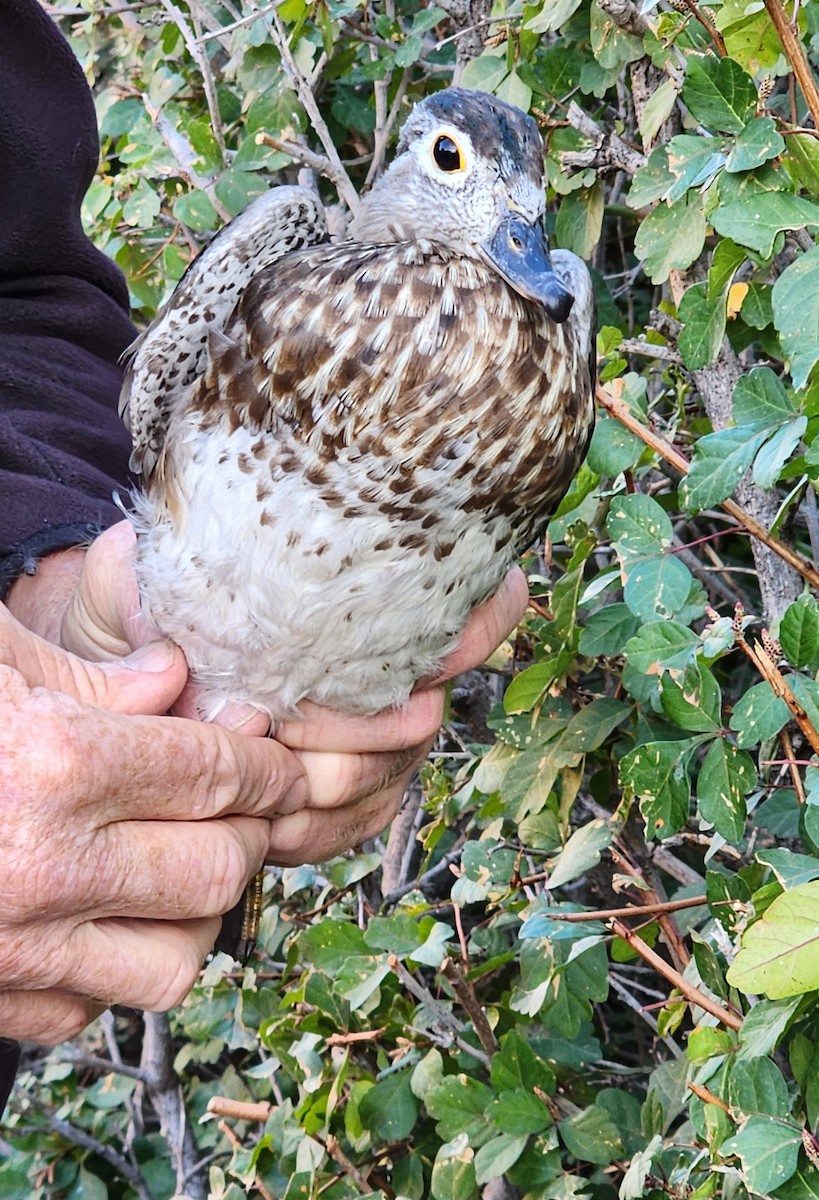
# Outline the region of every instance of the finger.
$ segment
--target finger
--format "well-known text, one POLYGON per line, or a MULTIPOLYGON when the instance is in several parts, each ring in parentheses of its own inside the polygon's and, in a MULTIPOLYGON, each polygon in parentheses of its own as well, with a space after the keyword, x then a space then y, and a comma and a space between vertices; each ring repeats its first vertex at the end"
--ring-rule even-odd
POLYGON ((28 685, 62 693, 89 704, 114 711, 159 714, 166 712, 184 686, 187 676, 187 666, 181 652, 169 641, 157 642, 138 651, 128 659, 116 664, 91 664, 26 630, 0 604, 0 662, 19 671, 28 685))
POLYGON ((401 806, 408 778, 412 772, 408 771, 404 776, 385 791, 346 807, 325 810, 305 809, 295 814, 275 819, 271 825, 271 837, 268 860, 281 866, 294 866, 306 862, 323 862, 364 841, 380 834, 393 818, 401 806))
POLYGON ((39 990, 16 990, 0 991, 0 1036, 52 1045, 68 1040, 76 1036, 104 1010, 105 1005, 60 989, 51 988, 39 990))
POLYGON ((197 979, 202 963, 218 936, 221 922, 219 917, 181 922, 112 920, 85 923, 77 928, 59 949, 64 969, 61 985, 67 990, 91 995, 108 1005, 117 1003, 153 1011, 164 1011, 180 1003, 187 996, 197 979))
POLYGON ((456 648, 446 659, 439 674, 425 686, 433 686, 480 666, 517 625, 526 610, 529 597, 527 580, 520 567, 513 567, 495 595, 473 611, 456 648))
POLYGON ((276 729, 276 739, 291 748, 300 750, 355 753, 373 751, 397 751, 420 744, 437 732, 443 720, 445 697, 443 689, 429 687, 412 695, 406 706, 387 710, 373 716, 356 716, 337 712, 306 701, 299 705, 305 715, 303 721, 292 720, 281 723, 276 729))
POLYGON ((47 794, 65 792, 67 780, 71 781, 72 794, 67 801, 92 812, 99 827, 122 820, 203 821, 233 813, 266 817, 299 807, 307 800, 307 785, 301 764, 287 748, 270 739, 246 738, 217 727, 170 717, 130 717, 64 702, 66 720, 53 720, 53 711, 61 706, 48 696, 47 714, 37 710, 35 695, 30 706, 38 720, 51 714, 51 753, 38 757, 35 766, 47 794))
MULTIPOLYGON (((117 822, 101 832, 89 849, 83 890, 53 888, 49 903, 48 921, 80 914, 87 920, 115 917, 181 920, 222 915, 239 902, 247 882, 262 865, 269 843, 269 822, 247 817, 226 817, 217 822, 177 823, 146 821, 135 823, 117 822)), ((25 916, 25 899, 18 906, 19 915, 25 916)), ((35 923, 43 907, 29 914, 35 923)), ((8 982, 21 982, 12 976, 8 982)))
POLYGON ((429 742, 394 752, 363 754, 340 754, 317 752, 298 752, 297 756, 303 765, 308 784, 309 796, 308 807, 312 810, 333 810, 345 807, 386 790, 397 780, 409 774, 424 760, 429 742))
MULTIPOLYGON (((245 704, 226 703, 211 722, 246 736, 265 737, 270 729, 270 717, 255 707, 245 704)), ((190 679, 172 707, 173 715, 199 721, 203 719, 197 700, 200 690, 199 686, 190 679)))
POLYGON ((156 639, 161 635, 142 615, 134 567, 135 533, 129 521, 124 520, 104 531, 87 549, 78 581, 62 618, 59 641, 61 645, 81 657, 94 661, 125 657, 129 651, 156 639))

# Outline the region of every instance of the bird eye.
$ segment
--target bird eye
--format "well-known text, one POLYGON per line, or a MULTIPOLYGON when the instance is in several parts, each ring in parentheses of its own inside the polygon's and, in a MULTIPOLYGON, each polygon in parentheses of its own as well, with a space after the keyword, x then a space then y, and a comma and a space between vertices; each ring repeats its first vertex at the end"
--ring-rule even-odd
POLYGON ((436 139, 433 149, 433 157, 436 164, 442 171, 449 173, 457 172, 464 169, 463 157, 460 149, 454 140, 447 135, 441 135, 436 139))

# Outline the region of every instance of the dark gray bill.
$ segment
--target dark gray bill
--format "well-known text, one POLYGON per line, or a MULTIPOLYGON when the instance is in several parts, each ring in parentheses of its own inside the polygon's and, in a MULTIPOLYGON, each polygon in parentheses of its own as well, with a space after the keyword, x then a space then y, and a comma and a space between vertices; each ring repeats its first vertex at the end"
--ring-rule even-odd
POLYGON ((483 246, 484 255, 516 292, 528 299, 541 304, 556 323, 563 323, 568 317, 575 299, 555 273, 550 260, 545 234, 540 223, 532 227, 518 213, 510 212, 501 222, 489 242, 483 246))

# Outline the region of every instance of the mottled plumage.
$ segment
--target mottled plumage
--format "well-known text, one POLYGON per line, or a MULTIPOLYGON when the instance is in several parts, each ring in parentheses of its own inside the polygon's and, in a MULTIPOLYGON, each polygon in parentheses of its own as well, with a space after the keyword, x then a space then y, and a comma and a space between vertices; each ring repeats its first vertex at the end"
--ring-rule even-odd
POLYGON ((418 105, 405 125, 395 162, 367 196, 345 242, 328 244, 322 212, 308 191, 276 188, 223 231, 193 265, 169 303, 137 345, 124 393, 145 488, 136 505, 139 580, 145 610, 185 651, 194 675, 204 688, 203 710, 212 716, 226 700, 251 702, 279 720, 305 698, 361 714, 405 701, 414 682, 433 671, 456 642, 471 609, 496 590, 510 565, 551 515, 584 455, 593 423, 593 303, 588 271, 576 256, 556 251, 550 265, 540 231, 544 205, 542 143, 531 118, 487 95, 450 88, 418 105))

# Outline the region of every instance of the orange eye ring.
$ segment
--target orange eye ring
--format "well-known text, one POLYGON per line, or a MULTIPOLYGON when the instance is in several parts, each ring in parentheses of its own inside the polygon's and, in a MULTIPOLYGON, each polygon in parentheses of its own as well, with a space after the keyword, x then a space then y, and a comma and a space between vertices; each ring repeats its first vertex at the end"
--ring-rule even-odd
POLYGON ((451 136, 443 134, 436 138, 432 152, 434 160, 439 169, 448 174, 459 172, 465 169, 464 157, 460 148, 451 136))

